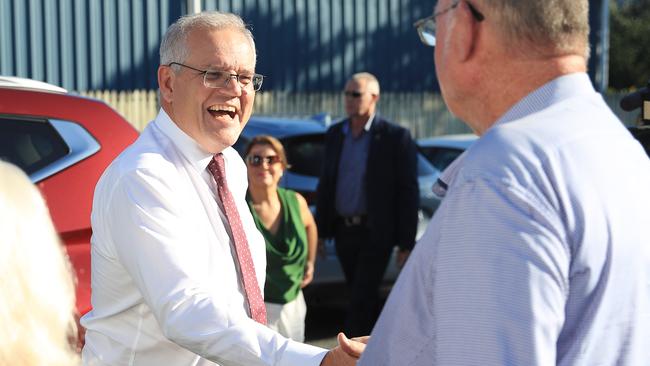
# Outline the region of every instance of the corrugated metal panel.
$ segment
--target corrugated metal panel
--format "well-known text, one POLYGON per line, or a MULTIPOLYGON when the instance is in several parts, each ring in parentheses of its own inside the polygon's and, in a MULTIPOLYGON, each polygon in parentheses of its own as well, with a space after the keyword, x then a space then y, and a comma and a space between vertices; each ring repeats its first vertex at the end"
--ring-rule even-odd
POLYGON ((186 0, 0 0, 0 74, 27 77, 62 86, 70 90, 114 89, 118 90, 139 89, 152 89, 157 87, 156 74, 158 63, 158 48, 161 36, 170 24, 185 12, 186 0))
POLYGON ((432 49, 421 46, 412 24, 416 20, 431 13, 434 2, 427 0, 244 0, 237 1, 218 0, 202 0, 203 9, 228 11, 240 14, 252 26, 258 49, 258 72, 267 75, 264 88, 273 90, 302 91, 340 90, 351 73, 367 70, 379 76, 384 90, 405 91, 432 90, 435 81, 432 62, 432 49))
MULTIPOLYGON (((340 90, 351 73, 367 70, 377 75, 384 91, 429 91, 437 88, 432 58, 433 50, 420 44, 412 22, 431 13, 436 1, 426 0, 201 0, 202 9, 228 11, 240 14, 252 27, 258 50, 258 72, 266 75, 265 90, 297 92, 330 91, 340 90)), ((170 23, 186 12, 187 0, 0 0, 0 74, 21 76, 49 82, 77 91, 103 89, 124 90, 157 88, 156 73, 158 65, 158 48, 161 36, 170 23)), ((591 0, 601 5, 605 0, 591 0)), ((592 29, 600 26, 602 22, 592 25, 592 29)))

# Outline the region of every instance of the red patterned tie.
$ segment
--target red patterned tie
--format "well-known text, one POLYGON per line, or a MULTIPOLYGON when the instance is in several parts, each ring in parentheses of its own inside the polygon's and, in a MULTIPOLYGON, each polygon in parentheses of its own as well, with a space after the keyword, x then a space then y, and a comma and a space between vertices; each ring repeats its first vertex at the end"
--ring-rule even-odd
POLYGON ((226 217, 229 223, 233 237, 235 248, 245 292, 249 306, 251 317, 256 321, 262 324, 266 325, 266 311, 261 291, 255 274, 255 270, 248 243, 238 211, 231 193, 228 187, 225 177, 225 167, 223 155, 220 153, 215 155, 208 166, 208 170, 211 172, 217 183, 217 191, 223 205, 226 217))

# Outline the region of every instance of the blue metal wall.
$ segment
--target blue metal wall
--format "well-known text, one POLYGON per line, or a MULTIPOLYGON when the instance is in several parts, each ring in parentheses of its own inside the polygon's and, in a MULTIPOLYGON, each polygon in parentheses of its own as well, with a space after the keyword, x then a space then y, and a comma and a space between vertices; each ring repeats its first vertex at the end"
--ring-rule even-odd
POLYGON ((414 21, 431 13, 435 2, 430 0, 232 0, 203 0, 203 9, 232 11, 241 15, 252 27, 258 50, 258 72, 269 76, 265 81, 265 89, 298 91, 340 90, 350 74, 360 71, 370 71, 378 76, 384 90, 401 91, 431 90, 435 79, 432 63, 432 49, 422 46, 412 25, 414 21))
POLYGON ((161 36, 168 26, 184 12, 186 1, 130 0, 0 0, 0 74, 26 77, 49 82, 71 90, 124 89, 154 88, 156 84, 156 68, 158 64, 158 47, 161 36))
MULTIPOLYGON (((240 14, 251 26, 258 47, 258 71, 266 76, 264 90, 301 91, 339 91, 350 74, 359 71, 369 71, 378 75, 384 91, 419 91, 437 89, 432 59, 433 49, 420 44, 412 22, 431 13, 436 0, 201 0, 202 9, 228 11, 240 14)), ((0 74, 21 76, 45 81, 76 91, 103 89, 123 90, 138 89, 155 89, 159 40, 169 24, 187 11, 187 0, 0 0, 0 74)), ((605 0, 591 0, 601 3, 605 0)), ((594 17, 597 22, 603 18, 594 17)))

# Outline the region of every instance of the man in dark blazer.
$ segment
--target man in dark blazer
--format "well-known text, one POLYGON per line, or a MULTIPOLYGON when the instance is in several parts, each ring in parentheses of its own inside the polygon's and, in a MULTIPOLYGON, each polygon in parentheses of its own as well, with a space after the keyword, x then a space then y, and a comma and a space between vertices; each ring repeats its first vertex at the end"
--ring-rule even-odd
POLYGON ((345 86, 345 105, 348 118, 330 127, 326 134, 324 168, 319 181, 316 218, 320 236, 319 245, 325 238, 334 238, 338 257, 343 269, 350 292, 350 302, 344 329, 348 335, 355 336, 369 334, 380 310, 379 288, 394 246, 398 246, 398 266, 403 265, 414 244, 417 227, 417 214, 419 197, 417 175, 417 150, 408 130, 391 123, 375 114, 376 106, 379 96, 379 83, 373 75, 368 73, 359 73, 352 76, 345 86))

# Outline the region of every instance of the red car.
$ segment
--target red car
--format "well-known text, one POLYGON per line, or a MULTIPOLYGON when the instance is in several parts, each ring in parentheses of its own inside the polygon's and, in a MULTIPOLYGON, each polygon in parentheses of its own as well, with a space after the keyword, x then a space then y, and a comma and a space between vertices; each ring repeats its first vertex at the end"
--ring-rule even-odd
POLYGON ((113 159, 138 137, 138 132, 122 117, 104 102, 68 93, 65 89, 48 84, 26 79, 0 76, 0 159, 11 162, 24 170, 41 191, 47 203, 56 229, 64 243, 77 276, 77 309, 80 316, 91 309, 90 298, 90 239, 91 235, 90 216, 94 188, 100 176, 113 159))

